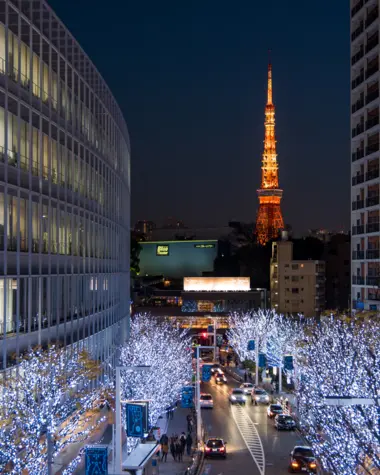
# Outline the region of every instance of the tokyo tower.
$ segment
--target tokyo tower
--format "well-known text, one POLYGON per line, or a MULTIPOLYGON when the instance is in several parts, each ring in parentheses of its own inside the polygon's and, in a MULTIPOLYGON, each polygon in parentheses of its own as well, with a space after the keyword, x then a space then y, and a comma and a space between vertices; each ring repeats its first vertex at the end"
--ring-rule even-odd
POLYGON ((259 202, 259 207, 256 222, 256 228, 257 242, 262 245, 274 238, 277 238, 280 230, 284 229, 283 219, 280 206, 283 191, 279 189, 278 168, 276 149, 275 130, 275 107, 272 100, 272 67, 269 62, 268 69, 268 80, 267 103, 265 109, 265 131, 264 150, 262 158, 262 170, 261 187, 257 190, 259 202))

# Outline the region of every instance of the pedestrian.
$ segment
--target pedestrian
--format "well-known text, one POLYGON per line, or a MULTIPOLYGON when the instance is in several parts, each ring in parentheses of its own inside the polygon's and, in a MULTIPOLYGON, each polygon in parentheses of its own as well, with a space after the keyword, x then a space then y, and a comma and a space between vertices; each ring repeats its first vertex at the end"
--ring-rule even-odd
POLYGON ((245 371, 244 378, 244 382, 247 383, 248 377, 247 371, 245 371))
POLYGON ((179 462, 182 462, 182 457, 183 455, 182 450, 182 446, 179 440, 177 440, 175 445, 176 447, 176 455, 179 462))
POLYGON ((190 433, 188 433, 186 439, 187 455, 190 456, 191 456, 191 452, 192 444, 193 441, 190 433))
POLYGON ((174 461, 176 461, 176 452, 175 448, 174 437, 171 437, 170 440, 170 451, 174 461))
POLYGON ((186 436, 185 432, 182 432, 180 438, 180 442, 182 451, 182 455, 184 453, 186 444, 186 436))
POLYGON ((187 420, 187 428, 188 432, 192 432, 192 427, 193 421, 192 423, 192 418, 191 414, 188 414, 186 418, 187 420))
POLYGON ((160 444, 162 445, 164 444, 168 445, 168 439, 169 441, 167 434, 165 433, 161 436, 160 440, 160 444))
POLYGON ((169 449, 167 441, 166 443, 161 444, 162 452, 162 456, 161 461, 163 461, 167 462, 167 457, 169 449))

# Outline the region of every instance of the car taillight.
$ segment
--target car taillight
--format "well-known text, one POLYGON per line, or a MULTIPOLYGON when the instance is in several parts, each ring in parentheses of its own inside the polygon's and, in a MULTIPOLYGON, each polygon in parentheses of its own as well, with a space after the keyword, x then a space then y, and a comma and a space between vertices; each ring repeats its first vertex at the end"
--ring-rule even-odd
POLYGON ((208 447, 205 448, 206 452, 209 452, 211 449, 208 447))
POLYGON ((309 466, 311 467, 309 468, 313 468, 313 469, 317 467, 315 466, 317 466, 315 462, 311 462, 309 466))
POLYGON ((297 461, 292 461, 291 464, 292 467, 297 468, 298 466, 299 465, 297 461))
POLYGON ((273 414, 273 412, 270 412, 271 417, 273 414))
POLYGON ((221 452, 225 451, 225 448, 223 447, 221 448, 220 449, 221 452))

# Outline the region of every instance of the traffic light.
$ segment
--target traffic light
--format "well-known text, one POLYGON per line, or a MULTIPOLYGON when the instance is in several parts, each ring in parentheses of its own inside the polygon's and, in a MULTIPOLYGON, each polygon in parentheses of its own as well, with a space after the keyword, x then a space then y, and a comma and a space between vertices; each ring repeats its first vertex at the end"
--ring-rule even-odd
POLYGON ((202 338, 207 338, 207 336, 208 336, 206 332, 203 332, 202 334, 202 338))

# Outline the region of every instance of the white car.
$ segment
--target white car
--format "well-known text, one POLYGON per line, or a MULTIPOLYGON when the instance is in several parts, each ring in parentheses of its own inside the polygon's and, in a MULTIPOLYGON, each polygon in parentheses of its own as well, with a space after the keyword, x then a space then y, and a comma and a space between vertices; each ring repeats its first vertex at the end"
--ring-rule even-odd
POLYGON ((200 398, 200 407, 203 408, 208 408, 212 409, 213 407, 213 400, 211 394, 205 393, 201 393, 200 398))
POLYGON ((236 404, 236 403, 245 405, 246 403, 247 398, 242 389, 238 388, 234 389, 233 388, 229 396, 229 400, 231 404, 236 404))
POLYGON ((251 400, 252 404, 260 404, 258 403, 269 404, 270 402, 270 398, 268 394, 265 390, 258 388, 253 388, 251 392, 251 400))
POLYGON ((240 389, 242 389, 246 395, 252 394, 251 393, 252 389, 254 388, 254 384, 250 383, 244 383, 240 385, 240 389))

